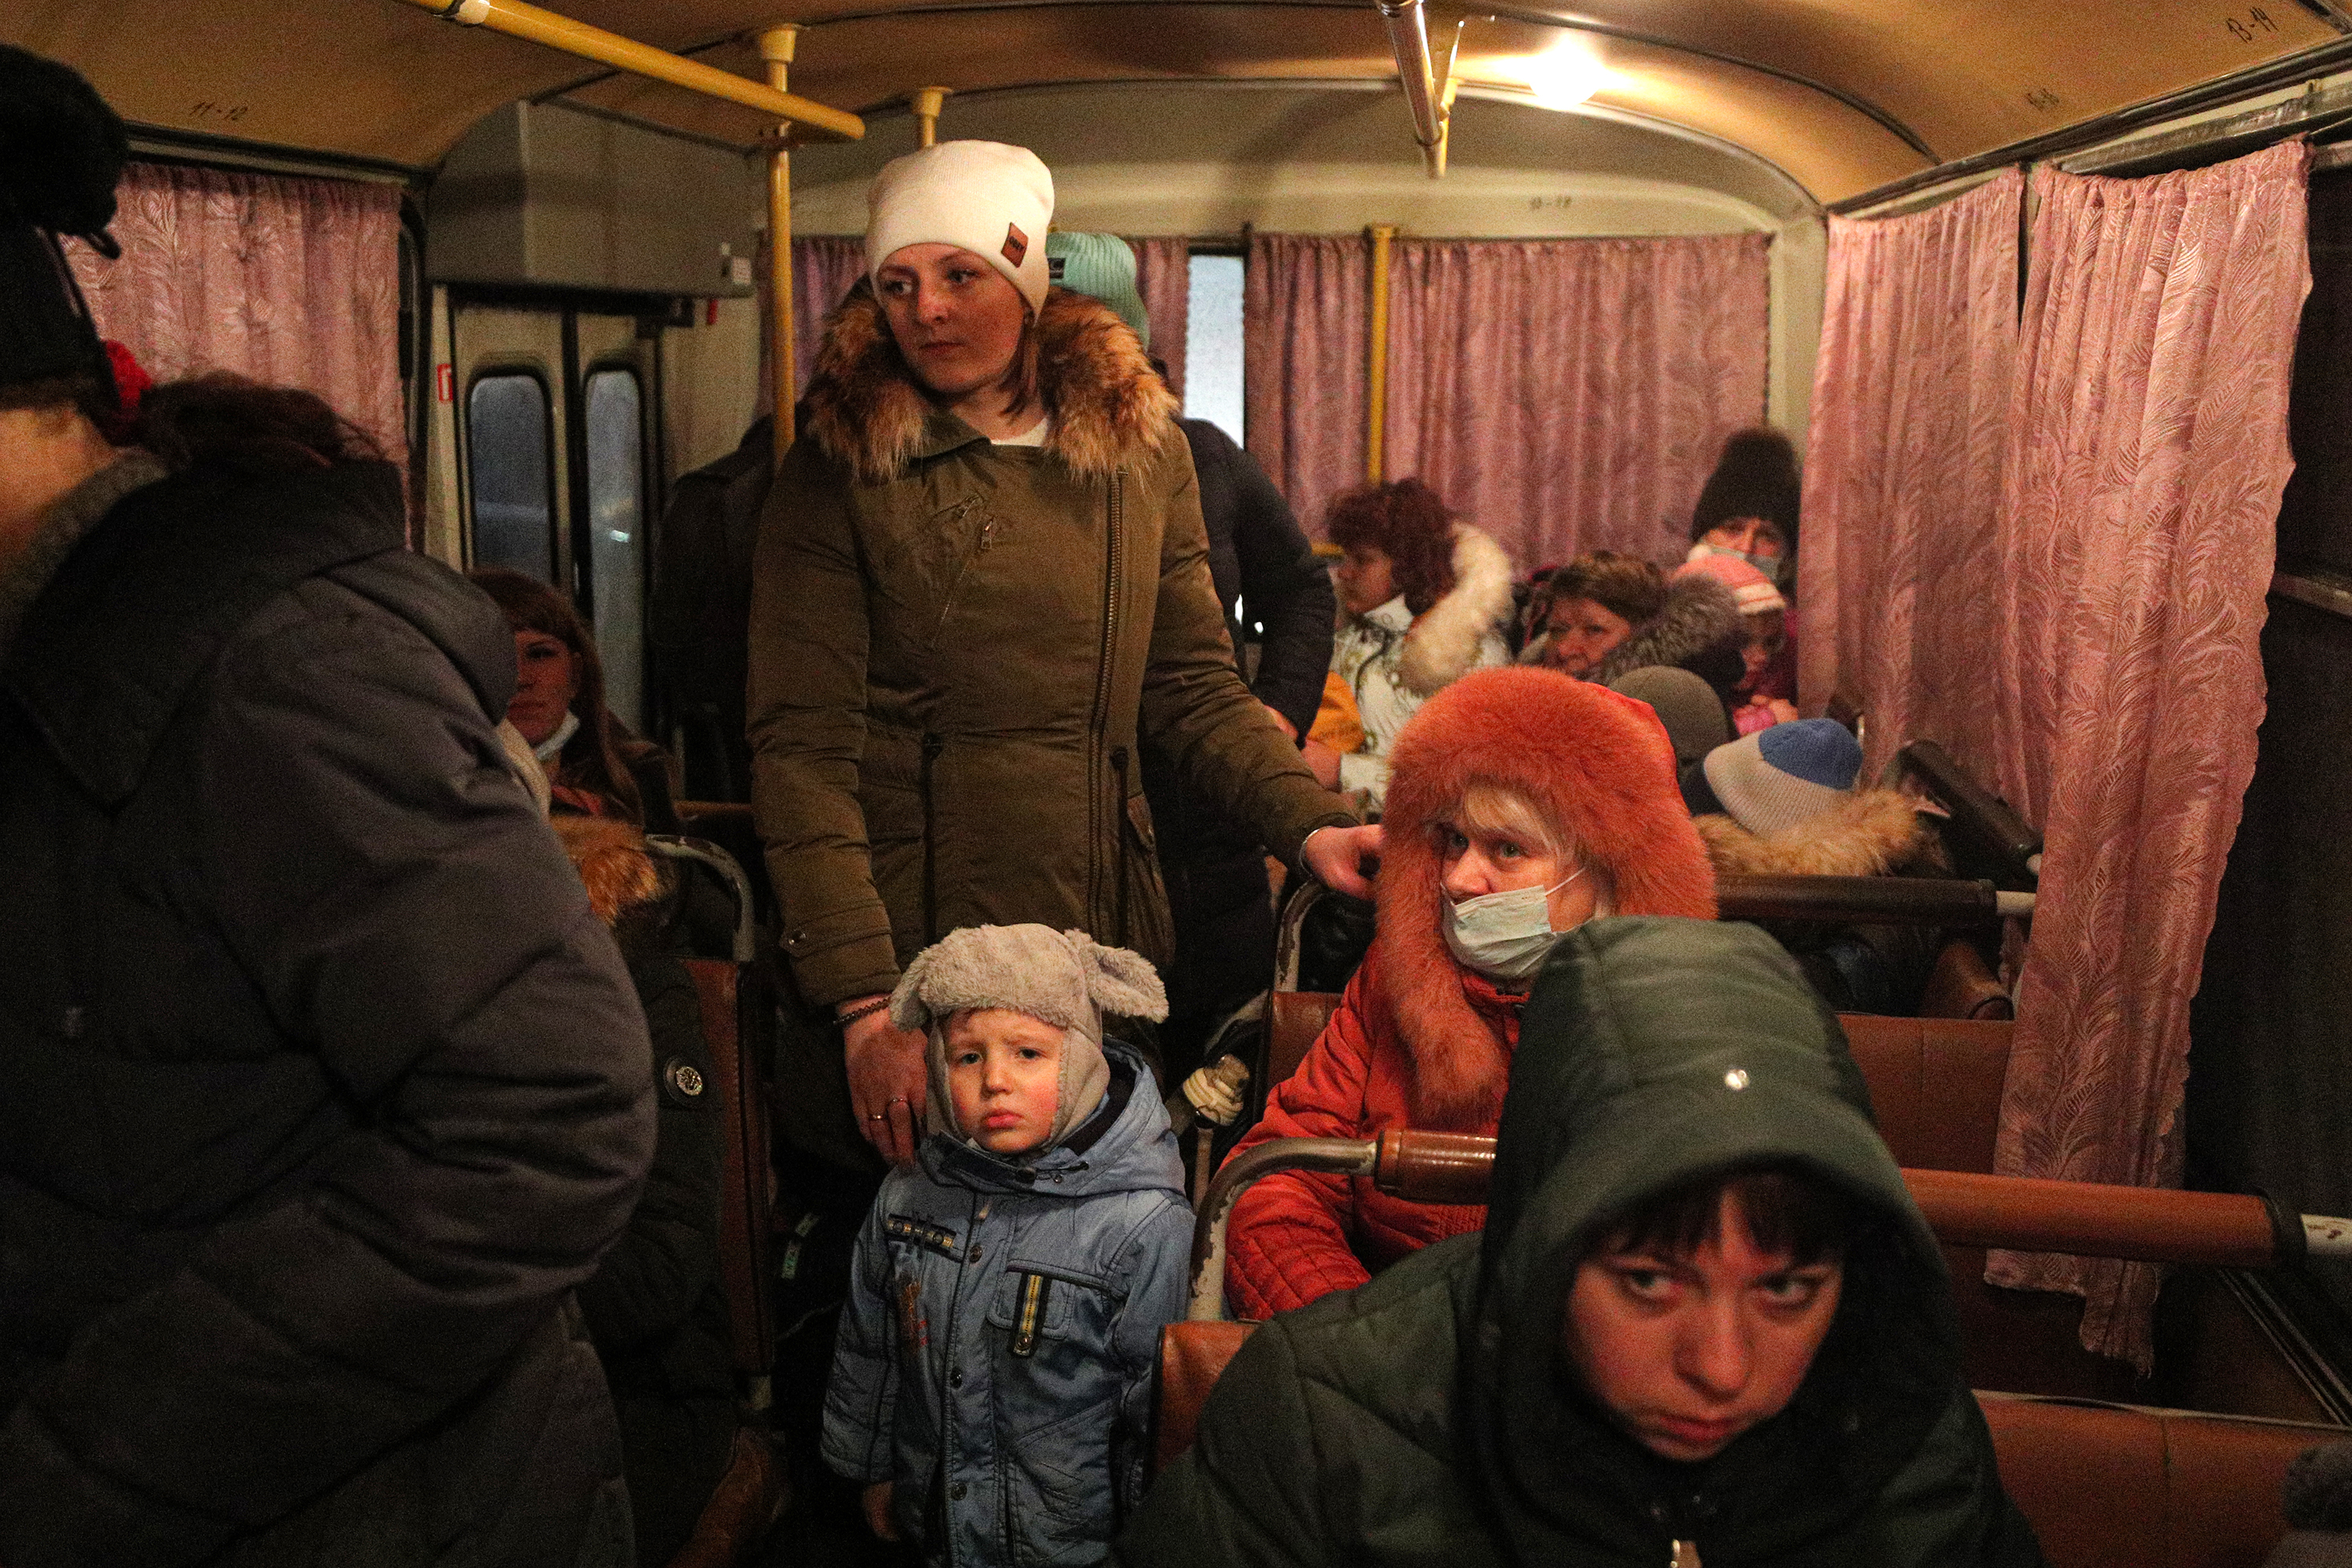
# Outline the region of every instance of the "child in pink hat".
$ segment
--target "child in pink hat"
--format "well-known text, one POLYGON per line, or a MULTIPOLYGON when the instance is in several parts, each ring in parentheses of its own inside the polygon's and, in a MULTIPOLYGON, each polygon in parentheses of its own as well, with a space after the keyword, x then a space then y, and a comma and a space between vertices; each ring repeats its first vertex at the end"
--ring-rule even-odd
POLYGON ((1702 574, 1715 578, 1731 590, 1748 632, 1742 654, 1747 669, 1732 698, 1732 717, 1739 733, 1744 736, 1798 717, 1794 705, 1796 664, 1794 630, 1787 600, 1761 571, 1738 555, 1717 553, 1692 559, 1675 569, 1674 578, 1702 574))

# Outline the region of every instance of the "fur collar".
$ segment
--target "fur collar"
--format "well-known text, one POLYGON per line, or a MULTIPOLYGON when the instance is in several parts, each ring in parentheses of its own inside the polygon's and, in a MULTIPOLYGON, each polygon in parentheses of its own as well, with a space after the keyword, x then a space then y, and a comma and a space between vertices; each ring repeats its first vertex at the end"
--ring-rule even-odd
POLYGON ((1655 666, 1683 668, 1710 648, 1727 644, 1735 654, 1745 638, 1746 627, 1731 590, 1716 578, 1696 575, 1673 582, 1664 609, 1605 658, 1587 678, 1605 684, 1636 668, 1655 666))
POLYGON ((608 927, 617 927, 633 913, 663 895, 663 879, 641 833, 628 823, 608 818, 567 815, 551 817, 551 824, 587 890, 592 907, 608 927))
POLYGON ((1399 664, 1399 677, 1405 689, 1424 698, 1451 684, 1475 666, 1484 639, 1507 618, 1513 606, 1513 566, 1507 555, 1484 532, 1465 523, 1455 525, 1453 559, 1455 586, 1414 622, 1406 635, 1399 664))
MULTIPOLYGON (((1045 448, 1084 479, 1107 479, 1120 465, 1139 463, 1171 432, 1178 402, 1151 367, 1132 331, 1107 305, 1056 286, 1050 289, 1037 322, 1040 392, 1051 426, 1045 448)), ((908 374, 869 281, 860 281, 827 321, 806 395, 807 430, 826 456, 846 467, 858 483, 877 484, 900 478, 916 458, 950 449, 975 438, 968 427, 939 409, 908 374)))
POLYGON ((1614 914, 1715 917, 1714 877, 1675 783, 1671 746, 1649 706, 1556 671, 1510 667, 1474 671, 1425 702, 1398 736, 1386 803, 1375 942, 1396 1023, 1413 1068, 1411 1100, 1415 1126, 1491 1132, 1509 1069, 1509 1044, 1475 1004, 1481 982, 1453 961, 1440 929, 1445 914, 1433 823, 1454 810, 1474 780, 1517 792, 1564 829, 1589 865, 1607 876, 1614 914))
POLYGON ((1753 835, 1728 816, 1705 815, 1694 821, 1718 875, 1877 876, 1890 874, 1922 858, 1939 859, 1934 835, 1919 817, 1909 796, 1894 790, 1872 789, 1853 793, 1843 801, 1798 825, 1767 836, 1753 835))

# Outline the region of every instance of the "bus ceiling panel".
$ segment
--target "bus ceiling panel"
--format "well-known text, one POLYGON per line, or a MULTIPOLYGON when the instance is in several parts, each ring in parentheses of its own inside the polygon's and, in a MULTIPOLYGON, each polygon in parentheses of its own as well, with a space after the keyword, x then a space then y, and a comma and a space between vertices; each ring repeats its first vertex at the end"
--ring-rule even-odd
MULTIPOLYGON (((1400 96, 1391 82, 1175 82, 1054 85, 973 93, 950 100, 953 134, 1032 146, 1050 163, 1069 224, 1140 234, 1235 235, 1244 224, 1316 233, 1355 227, 1370 210, 1422 236, 1477 237, 1692 232, 1775 226, 1815 211, 1809 195, 1783 173, 1730 144, 1612 111, 1554 112, 1531 107, 1524 95, 1466 87, 1453 110, 1455 153, 1446 180, 1427 180, 1418 148, 1402 129, 1400 96)), ((907 120, 877 120, 861 144, 809 148, 794 157, 795 224, 803 233, 856 232, 866 223, 865 188, 880 164, 911 146, 914 127, 907 120)))
MULTIPOLYGON (((1394 81, 1394 61, 1371 6, 1175 4, 1146 0, 1141 4, 1024 5, 985 12, 923 10, 825 23, 803 38, 792 78, 794 90, 867 112, 902 100, 913 83, 905 62, 921 60, 926 80, 966 94, 1043 84, 1234 81, 1367 83, 1394 81)), ((1923 169, 1929 163, 1878 119, 1833 95, 1767 72, 1653 44, 1579 34, 1573 43, 1591 66, 1595 107, 1680 128, 1749 151, 1786 172, 1818 201, 1829 201, 1923 169)), ((1465 86, 1494 88, 1538 106, 1559 60, 1560 29, 1523 21, 1478 21, 1465 37, 1455 73, 1465 86)), ((565 95, 571 100, 712 136, 749 139, 759 127, 731 105, 679 101, 646 83, 613 77, 565 95)), ((903 135, 881 129, 850 163, 883 158, 912 142, 911 123, 903 135)), ((730 44, 701 57, 725 68, 740 68, 750 51, 730 44)), ((830 168, 846 150, 810 148, 810 167, 830 168)), ((1478 162, 1480 149, 1457 138, 1451 153, 1455 162, 1478 162)), ((958 101, 949 100, 944 134, 958 135, 958 101)), ((1386 139, 1368 144, 1367 156, 1387 156, 1386 139)))
POLYGON ((1582 5, 1549 6, 1534 7, 1559 19, 1747 62, 1827 88, 1888 113, 1945 160, 1960 157, 2042 133, 2335 39, 2340 33, 2315 0, 2088 0, 2058 6, 2008 0, 1593 0, 1582 5))
MULTIPOLYGON (((123 118, 137 125, 422 168, 432 166, 483 114, 515 99, 541 97, 604 72, 575 56, 478 27, 459 26, 394 0, 327 0, 298 12, 257 0, 32 0, 0 16, 0 38, 81 69, 123 118)), ((680 53, 771 16, 741 3, 692 4, 681 0, 556 0, 562 15, 680 53)), ((742 72, 764 83, 765 72, 754 58, 742 72)), ((664 98, 690 100, 695 95, 664 87, 664 98)))
MULTIPOLYGON (((1596 102, 1730 138, 1788 170, 1826 202, 1925 162, 1905 135, 1948 161, 2022 142, 2311 48, 2340 37, 2315 0, 2090 0, 2058 7, 2007 0, 1589 0, 1574 6, 1535 3, 1475 9, 1463 48, 1471 73, 1511 54, 1597 51, 1612 64, 1596 102)), ((579 89, 580 100, 747 145, 762 132, 760 116, 387 0, 326 0, 297 13, 257 0, 21 0, 0 23, 0 38, 75 64, 134 123, 420 167, 433 165, 471 124, 499 103, 579 89)), ((1062 81, 1192 79, 1393 79, 1393 64, 1370 0, 1135 0, 1115 5, 1048 0, 811 0, 788 9, 810 27, 793 71, 793 89, 843 108, 895 104, 921 84, 987 89, 1062 81)), ((756 79, 765 73, 742 35, 784 18, 771 0, 558 0, 562 14, 756 79)))
MULTIPOLYGON (((2059 8, 1998 0, 1606 0, 1576 7, 1523 3, 1470 10, 1464 55, 1580 53, 1627 46, 1758 72, 1842 100, 1938 158, 1952 159, 2000 147, 2326 43, 2340 36, 2312 0, 2096 0, 2059 8)), ((806 26, 794 85, 827 101, 879 108, 930 82, 972 89, 1039 81, 1272 75, 1313 79, 1394 72, 1369 0, 1247 0, 1211 6, 1190 0, 1140 0, 1116 8, 1061 0, 821 0, 798 11, 806 26), (915 57, 874 46, 917 19, 961 22, 945 33, 918 27, 911 36, 953 38, 952 47, 915 57), (1016 76, 987 66, 1014 47, 1030 65, 1016 76), (1086 13, 1119 12, 1108 36, 1086 13), (916 82, 903 62, 927 58, 916 82)), ((722 42, 701 58, 747 74, 758 67, 749 47, 722 42)), ((609 108, 648 94, 643 84, 613 83, 609 108)), ((715 134, 718 117, 702 105, 688 107, 715 134)))

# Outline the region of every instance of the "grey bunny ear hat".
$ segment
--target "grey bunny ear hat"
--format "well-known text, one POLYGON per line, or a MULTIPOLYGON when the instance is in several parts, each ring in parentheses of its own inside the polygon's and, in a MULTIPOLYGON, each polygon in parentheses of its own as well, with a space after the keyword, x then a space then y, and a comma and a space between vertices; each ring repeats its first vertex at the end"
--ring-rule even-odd
POLYGON ((1131 951, 1102 945, 1079 930, 1058 931, 1040 924, 964 928, 927 949, 909 963, 891 998, 891 1020, 898 1027, 929 1031, 927 1131, 969 1135, 954 1123, 948 1085, 944 1030, 950 1015, 962 1010, 995 1007, 1018 1011, 1066 1030, 1055 1119, 1040 1152, 1056 1145, 1093 1112, 1108 1089, 1111 1073, 1101 1047, 1104 1013, 1158 1021, 1168 1015, 1164 986, 1150 962, 1131 951))

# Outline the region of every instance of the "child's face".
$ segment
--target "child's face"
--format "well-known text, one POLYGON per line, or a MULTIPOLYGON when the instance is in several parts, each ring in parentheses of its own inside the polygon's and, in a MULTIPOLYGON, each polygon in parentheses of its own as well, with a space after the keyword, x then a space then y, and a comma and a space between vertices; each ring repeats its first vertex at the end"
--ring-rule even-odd
POLYGON ((1582 1260, 1568 1296, 1563 1328, 1564 1348, 1586 1385, 1633 1439, 1666 1459, 1690 1462, 1713 1458, 1743 1432, 1780 1412, 1798 1390, 1834 1319, 1842 1287, 1842 1266, 1833 1260, 1801 1266, 1754 1246, 1736 1194, 1724 1193, 1719 1236, 1684 1258, 1648 1250, 1602 1250, 1582 1260))
POLYGON ((1046 1140, 1056 1114, 1064 1030, 1025 1014, 1002 1007, 962 1011, 951 1016, 945 1032, 949 1081, 956 1125, 982 1148, 997 1154, 1017 1154, 1035 1149, 1046 1140))

